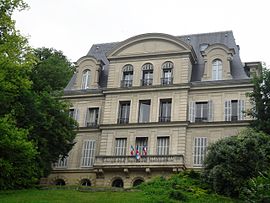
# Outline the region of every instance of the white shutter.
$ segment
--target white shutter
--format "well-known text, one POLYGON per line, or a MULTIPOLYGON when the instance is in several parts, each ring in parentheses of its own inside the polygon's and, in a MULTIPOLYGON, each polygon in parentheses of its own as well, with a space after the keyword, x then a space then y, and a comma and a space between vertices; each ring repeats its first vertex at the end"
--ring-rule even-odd
POLYGON ((194 166, 202 166, 204 161, 205 156, 207 147, 207 138, 205 137, 196 137, 194 138, 193 149, 193 162, 194 166))
POLYGON ((208 122, 214 121, 213 120, 213 104, 212 100, 209 100, 208 103, 208 122))
POLYGON ((189 121, 191 122, 195 122, 195 111, 196 113, 195 107, 195 103, 196 102, 193 101, 189 102, 189 121))
POLYGON ((224 114, 225 118, 225 121, 231 121, 231 100, 227 100, 226 102, 225 100, 224 110, 225 110, 224 114))
POLYGON ((95 140, 85 140, 83 144, 83 148, 81 162, 81 166, 84 167, 89 167, 93 166, 94 162, 95 154, 95 140))
POLYGON ((237 115, 238 113, 237 117, 238 115, 238 120, 244 120, 244 116, 245 106, 245 101, 243 100, 238 100, 238 108, 237 115))

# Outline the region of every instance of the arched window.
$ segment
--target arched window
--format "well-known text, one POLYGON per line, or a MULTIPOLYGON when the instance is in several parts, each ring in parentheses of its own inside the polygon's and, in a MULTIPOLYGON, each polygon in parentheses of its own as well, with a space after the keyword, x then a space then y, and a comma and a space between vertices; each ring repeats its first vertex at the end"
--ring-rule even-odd
POLYGON ((215 80, 221 80, 222 78, 222 61, 219 59, 215 59, 214 61, 213 59, 212 66, 212 79, 215 80))
POLYGON ((129 64, 128 64, 124 66, 123 69, 123 78, 121 82, 121 87, 130 87, 132 86, 133 78, 133 66, 129 64))
POLYGON ((133 183, 134 188, 135 187, 143 183, 145 181, 142 179, 136 179, 133 183))
POLYGON ((120 178, 115 179, 112 183, 112 187, 116 187, 123 188, 124 184, 123 185, 123 180, 120 178))
POLYGON ((172 70, 174 65, 173 64, 171 61, 166 61, 168 62, 163 63, 162 67, 163 75, 162 73, 161 84, 164 85, 169 85, 173 83, 172 70))
POLYGON ((147 86, 152 85, 153 81, 153 65, 151 63, 147 63, 143 65, 142 68, 143 73, 142 82, 142 86, 147 86))
POLYGON ((82 80, 82 89, 89 89, 90 87, 90 80, 91 74, 89 73, 91 73, 89 69, 87 69, 83 71, 82 80))
POLYGON ((82 179, 81 181, 81 185, 84 186, 91 186, 91 181, 88 179, 82 179))
POLYGON ((54 184, 58 186, 62 186, 66 185, 65 181, 62 179, 58 179, 54 181, 54 184))

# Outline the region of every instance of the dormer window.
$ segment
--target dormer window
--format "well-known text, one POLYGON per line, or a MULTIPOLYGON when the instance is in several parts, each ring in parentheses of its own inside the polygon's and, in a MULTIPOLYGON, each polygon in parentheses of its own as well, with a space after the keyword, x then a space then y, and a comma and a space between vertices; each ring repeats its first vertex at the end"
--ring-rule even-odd
POLYGON ((123 78, 121 82, 121 87, 132 87, 133 77, 133 66, 129 64, 128 64, 124 66, 123 69, 123 78))
POLYGON ((214 61, 213 59, 212 66, 212 79, 215 80, 221 80, 222 78, 222 70, 223 72, 222 67, 222 61, 219 59, 215 59, 214 61))
POLYGON ((91 73, 89 69, 87 69, 83 71, 82 78, 82 89, 89 89, 90 87, 91 78, 89 77, 91 77, 91 73))
POLYGON ((173 63, 169 61, 168 61, 164 63, 163 62, 162 69, 163 72, 161 80, 161 85, 169 85, 173 83, 173 82, 172 78, 173 79, 172 75, 173 63))

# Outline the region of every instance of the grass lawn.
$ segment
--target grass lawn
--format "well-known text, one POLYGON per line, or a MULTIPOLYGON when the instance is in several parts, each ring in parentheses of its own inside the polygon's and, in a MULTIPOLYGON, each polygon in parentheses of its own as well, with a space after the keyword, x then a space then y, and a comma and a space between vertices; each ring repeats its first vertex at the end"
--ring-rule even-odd
POLYGON ((114 203, 125 202, 129 203, 148 202, 152 202, 141 192, 129 192, 119 191, 115 192, 111 191, 101 192, 84 192, 73 190, 44 190, 30 189, 32 190, 8 191, 0 191, 0 202, 3 203, 48 203, 52 202, 61 203, 75 203, 79 202, 96 203, 114 203))
MULTIPOLYGON (((48 203, 52 202, 61 203, 76 203, 78 202, 97 203, 144 203, 165 202, 159 199, 155 198, 154 199, 140 191, 133 192, 129 191, 121 191, 113 192, 115 191, 97 192, 93 192, 89 191, 85 192, 73 190, 46 190, 31 189, 27 190, 7 191, 0 191, 0 202, 3 203, 48 203)), ((236 202, 230 199, 217 196, 213 195, 209 195, 209 196, 201 198, 195 198, 189 197, 188 202, 203 203, 207 202, 212 203, 218 202, 219 203, 231 203, 236 202)), ((174 202, 180 202, 178 201, 171 201, 174 202)))

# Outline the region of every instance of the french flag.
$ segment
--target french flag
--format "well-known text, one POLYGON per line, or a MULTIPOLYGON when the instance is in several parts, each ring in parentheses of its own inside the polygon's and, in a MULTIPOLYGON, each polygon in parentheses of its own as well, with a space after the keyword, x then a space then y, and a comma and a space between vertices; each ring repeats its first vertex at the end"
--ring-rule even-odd
POLYGON ((136 147, 136 158, 138 161, 141 157, 139 152, 138 145, 136 147))
POLYGON ((143 146, 143 152, 146 157, 147 154, 147 147, 145 146, 143 146))
POLYGON ((131 153, 130 151, 131 155, 132 157, 134 155, 134 151, 135 151, 133 146, 131 144, 131 153))

